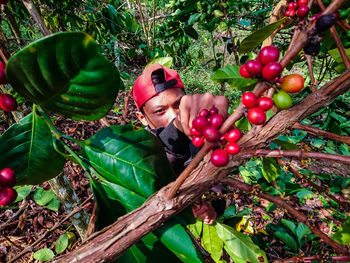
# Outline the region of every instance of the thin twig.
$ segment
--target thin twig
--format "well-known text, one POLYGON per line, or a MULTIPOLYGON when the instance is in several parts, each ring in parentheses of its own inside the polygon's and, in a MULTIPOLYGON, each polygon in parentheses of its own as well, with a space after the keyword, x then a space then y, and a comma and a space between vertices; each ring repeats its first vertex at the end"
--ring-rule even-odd
POLYGON ((312 60, 312 56, 310 55, 305 55, 307 62, 310 75, 311 82, 311 86, 312 92, 315 92, 317 90, 316 85, 316 83, 313 71, 312 60))

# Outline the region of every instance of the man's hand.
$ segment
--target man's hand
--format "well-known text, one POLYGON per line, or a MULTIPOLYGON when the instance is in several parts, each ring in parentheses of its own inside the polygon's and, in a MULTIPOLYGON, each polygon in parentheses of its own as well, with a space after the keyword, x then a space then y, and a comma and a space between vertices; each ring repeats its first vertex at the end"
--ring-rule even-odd
POLYGON ((209 225, 213 224, 217 216, 217 214, 210 202, 204 202, 200 204, 196 204, 192 206, 192 211, 194 216, 198 218, 201 218, 205 224, 209 225))
POLYGON ((228 108, 228 101, 226 97, 222 96, 215 96, 209 93, 204 94, 184 95, 180 102, 178 115, 175 119, 174 123, 177 129, 185 133, 188 137, 192 138, 190 131, 192 124, 193 119, 197 117, 199 113, 202 109, 206 109, 210 110, 214 105, 218 109, 220 114, 226 119, 228 114, 227 112, 228 108))

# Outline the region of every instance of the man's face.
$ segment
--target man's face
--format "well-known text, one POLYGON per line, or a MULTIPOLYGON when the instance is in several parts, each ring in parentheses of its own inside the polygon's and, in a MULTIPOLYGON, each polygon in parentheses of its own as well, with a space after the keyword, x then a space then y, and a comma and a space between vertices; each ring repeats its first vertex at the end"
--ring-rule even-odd
POLYGON ((137 116, 144 125, 148 126, 153 129, 161 127, 166 127, 176 116, 179 110, 180 101, 183 95, 185 95, 183 88, 170 88, 160 93, 146 102, 143 107, 143 114, 140 112, 137 113, 137 116))

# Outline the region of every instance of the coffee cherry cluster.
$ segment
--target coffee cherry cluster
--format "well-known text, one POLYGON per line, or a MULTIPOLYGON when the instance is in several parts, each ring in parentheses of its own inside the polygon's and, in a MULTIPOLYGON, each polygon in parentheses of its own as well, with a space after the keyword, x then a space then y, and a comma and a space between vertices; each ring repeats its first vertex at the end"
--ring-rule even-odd
POLYGON ((222 125, 224 121, 224 117, 218 113, 218 109, 216 107, 212 107, 210 110, 204 109, 201 110, 196 118, 192 122, 192 127, 190 131, 193 136, 192 142, 195 147, 200 147, 204 144, 205 140, 212 142, 216 142, 221 141, 222 145, 226 145, 224 149, 219 148, 214 150, 211 156, 211 161, 214 165, 219 167, 224 166, 228 163, 229 158, 228 154, 235 154, 239 152, 239 146, 236 142, 240 139, 241 135, 240 131, 236 128, 231 130, 225 135, 221 136, 219 130, 222 125))
POLYGON ((296 2, 290 2, 288 5, 288 9, 285 13, 285 15, 289 17, 293 17, 296 15, 301 19, 307 16, 310 10, 309 9, 307 5, 308 1, 309 0, 299 0, 296 2))
POLYGON ((242 77, 249 78, 257 77, 261 75, 263 79, 270 81, 275 80, 281 73, 283 69, 281 65, 278 61, 280 55, 280 51, 276 46, 270 45, 272 46, 267 46, 261 49, 256 59, 247 61, 244 65, 241 66, 239 72, 242 77))
POLYGON ((269 110, 273 107, 273 103, 274 104, 272 99, 268 97, 263 97, 257 98, 255 94, 252 92, 247 92, 242 95, 242 96, 241 100, 243 105, 244 105, 249 109, 248 112, 247 117, 250 122, 251 123, 257 125, 261 125, 265 123, 266 119, 266 115, 265 111, 269 110))
MULTIPOLYGON (((5 111, 10 112, 16 110, 17 106, 18 106, 17 103, 16 99, 11 95, 9 94, 0 94, 0 108, 1 108, 5 111)), ((7 83, 5 72, 5 64, 1 62, 0 63, 0 85, 3 85, 7 83)))
POLYGON ((17 196, 17 192, 12 188, 15 186, 16 180, 16 175, 13 169, 10 168, 6 168, 0 171, 0 206, 6 206, 10 205, 16 200, 17 196))

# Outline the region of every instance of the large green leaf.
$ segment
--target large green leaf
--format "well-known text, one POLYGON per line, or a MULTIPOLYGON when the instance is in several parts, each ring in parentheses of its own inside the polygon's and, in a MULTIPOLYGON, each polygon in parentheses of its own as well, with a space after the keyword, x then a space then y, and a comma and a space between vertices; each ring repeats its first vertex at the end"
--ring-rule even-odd
MULTIPOLYGON (((99 214, 102 215, 108 212, 109 217, 102 217, 98 224, 100 228, 113 222, 120 216, 139 207, 145 202, 147 198, 163 185, 173 179, 174 174, 166 157, 162 146, 156 138, 148 132, 142 129, 135 129, 131 126, 112 126, 99 132, 88 140, 81 143, 83 149, 81 156, 85 162, 90 164, 101 176, 103 182, 98 182, 92 179, 92 189, 99 207, 99 214)), ((158 255, 152 262, 163 261, 166 259, 171 261, 174 256, 162 248, 158 243, 153 241, 149 243, 156 236, 169 249, 177 256, 175 262, 179 260, 178 258, 184 262, 203 262, 197 253, 191 240, 184 228, 178 223, 176 219, 172 219, 163 226, 155 231, 147 242, 143 238, 142 243, 134 246, 123 255, 120 262, 148 262, 149 258, 158 255), (160 258, 160 254, 164 255, 160 258)))
POLYGON ((287 245, 293 250, 296 251, 298 249, 298 245, 294 238, 286 232, 276 231, 277 232, 273 232, 273 233, 276 237, 282 241, 287 245))
POLYGON ((32 184, 39 184, 56 176, 62 171, 65 161, 63 157, 55 151, 52 142, 53 138, 49 129, 45 122, 33 112, 21 120, 19 124, 12 125, 0 138, 0 169, 8 167, 13 168, 16 173, 16 181, 17 185, 32 184))
POLYGON ((219 223, 215 223, 215 227, 217 231, 218 236, 223 240, 225 249, 232 258, 238 258, 240 262, 248 262, 257 263, 268 262, 266 256, 265 252, 258 247, 258 246, 254 244, 249 236, 239 232, 227 225, 219 223))
POLYGON ((211 79, 216 82, 221 83, 228 82, 230 86, 236 89, 237 90, 244 90, 248 87, 251 86, 257 82, 257 80, 255 79, 249 79, 242 77, 239 73, 239 69, 240 67, 235 65, 231 65, 218 69, 211 77, 211 79))
POLYGON ((280 175, 281 171, 280 165, 277 163, 275 159, 267 157, 265 157, 264 159, 263 157, 263 162, 262 173, 266 180, 269 182, 276 180, 280 175))
POLYGON ((343 245, 350 245, 350 217, 347 217, 347 219, 339 229, 333 236, 332 234, 332 239, 333 239, 339 243, 343 245))
POLYGON ((257 47, 268 37, 285 22, 288 18, 289 17, 284 17, 276 22, 268 25, 254 32, 242 41, 238 50, 240 54, 244 54, 249 52, 253 50, 253 49, 257 47))
POLYGON ((48 110, 77 120, 95 120, 104 116, 110 109, 113 105, 119 88, 120 80, 118 71, 112 62, 108 61, 100 52, 98 46, 91 36, 85 33, 79 32, 61 32, 43 38, 30 44, 10 58, 6 66, 6 75, 8 80, 16 91, 28 99, 48 110))
POLYGON ((208 251, 215 262, 219 261, 221 257, 224 245, 223 241, 219 238, 218 234, 217 234, 215 226, 204 224, 203 225, 203 235, 201 241, 202 244, 204 248, 208 251))
POLYGON ((138 129, 134 128, 130 125, 124 126, 113 126, 103 129, 87 140, 80 143, 82 148, 81 157, 106 179, 111 182, 128 190, 136 193, 145 198, 149 197, 152 194, 162 185, 164 185, 175 178, 174 172, 170 166, 162 146, 158 140, 150 133, 143 129, 138 129))

